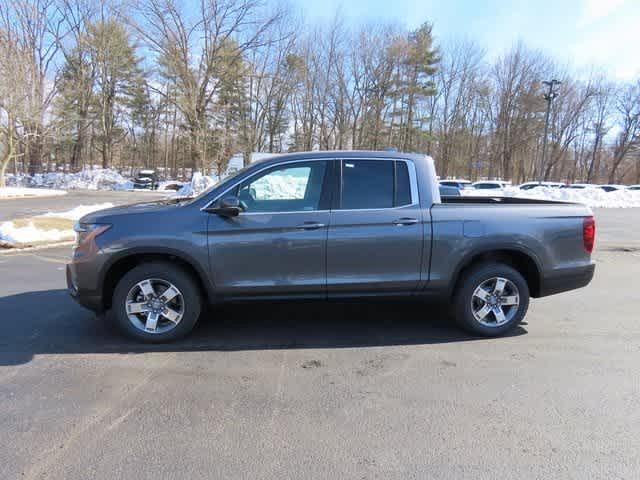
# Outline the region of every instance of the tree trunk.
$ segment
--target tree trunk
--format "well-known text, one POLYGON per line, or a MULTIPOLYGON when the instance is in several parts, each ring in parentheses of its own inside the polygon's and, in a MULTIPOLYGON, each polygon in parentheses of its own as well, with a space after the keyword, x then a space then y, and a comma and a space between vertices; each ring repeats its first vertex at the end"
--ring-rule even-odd
POLYGON ((599 132, 596 132, 592 154, 592 158, 589 167, 586 180, 587 184, 592 182, 594 169, 596 168, 596 163, 598 148, 599 148, 600 136, 599 132))
POLYGON ((106 169, 107 168, 109 167, 111 150, 108 140, 104 139, 102 143, 102 168, 106 169))

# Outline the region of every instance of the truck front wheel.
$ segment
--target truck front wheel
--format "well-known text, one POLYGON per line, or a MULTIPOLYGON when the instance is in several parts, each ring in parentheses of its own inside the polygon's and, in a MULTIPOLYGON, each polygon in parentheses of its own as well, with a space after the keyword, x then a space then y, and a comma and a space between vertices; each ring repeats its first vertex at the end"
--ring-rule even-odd
POLYGON ((192 277, 185 271, 169 263, 161 262, 140 264, 126 273, 116 286, 112 302, 112 314, 119 329, 128 336, 146 343, 160 343, 174 340, 187 334, 195 327, 201 310, 201 296, 197 285, 192 277))
POLYGON ((528 308, 530 295, 527 283, 521 274, 513 268, 507 265, 499 263, 482 263, 464 272, 462 278, 454 295, 454 317, 460 326, 471 333, 484 336, 500 336, 516 327, 523 320, 528 308))

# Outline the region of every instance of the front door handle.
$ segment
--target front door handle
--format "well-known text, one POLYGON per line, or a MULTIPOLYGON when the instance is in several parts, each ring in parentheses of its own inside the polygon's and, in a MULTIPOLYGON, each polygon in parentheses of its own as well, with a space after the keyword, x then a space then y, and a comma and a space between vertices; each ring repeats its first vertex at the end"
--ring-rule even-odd
POLYGON ((403 217, 394 221, 393 223, 398 226, 409 225, 413 225, 418 223, 418 219, 414 218, 403 217))
POLYGON ((304 223, 296 227, 297 229, 308 230, 313 230, 322 228, 326 226, 325 224, 317 222, 304 222, 304 223))

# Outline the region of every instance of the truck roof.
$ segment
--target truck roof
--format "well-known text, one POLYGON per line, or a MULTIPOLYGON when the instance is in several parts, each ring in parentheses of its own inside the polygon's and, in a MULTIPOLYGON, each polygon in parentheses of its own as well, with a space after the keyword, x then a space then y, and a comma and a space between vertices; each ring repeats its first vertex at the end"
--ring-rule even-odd
POLYGON ((310 151, 281 154, 256 161, 252 165, 260 164, 265 165, 272 163, 277 163, 288 160, 326 158, 327 159, 346 158, 379 158, 410 159, 417 162, 427 162, 430 157, 422 154, 398 152, 394 151, 379 151, 357 150, 327 150, 323 151, 310 151))

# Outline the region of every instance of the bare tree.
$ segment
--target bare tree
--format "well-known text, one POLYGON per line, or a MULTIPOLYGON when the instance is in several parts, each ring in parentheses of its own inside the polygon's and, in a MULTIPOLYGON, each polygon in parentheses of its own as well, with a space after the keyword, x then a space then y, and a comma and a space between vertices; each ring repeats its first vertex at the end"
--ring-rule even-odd
POLYGON ((11 35, 11 31, 0 31, 0 187, 4 187, 6 170, 12 160, 16 160, 20 155, 18 147, 19 138, 18 134, 23 127, 23 122, 29 115, 29 81, 32 75, 28 54, 11 35))
POLYGON ((30 77, 27 84, 29 85, 28 109, 23 120, 23 125, 26 154, 30 173, 40 170, 43 160, 43 145, 46 134, 45 129, 47 125, 45 118, 57 90, 57 67, 56 60, 62 39, 66 32, 65 20, 61 16, 56 0, 15 0, 0 3, 0 28, 13 38, 22 52, 26 54, 31 65, 28 70, 30 77))
POLYGON ((611 118, 615 88, 605 77, 600 76, 593 81, 594 96, 590 110, 590 124, 584 127, 593 132, 593 144, 588 162, 586 177, 586 182, 591 183, 599 170, 599 161, 602 145, 605 137, 611 128, 611 118))
MULTIPOLYGON (((133 22, 140 36, 151 50, 156 53, 161 73, 165 80, 175 85, 177 94, 166 99, 173 102, 182 115, 189 132, 190 142, 190 154, 193 168, 200 169, 204 166, 207 139, 209 109, 219 89, 223 72, 219 71, 225 54, 241 57, 249 50, 264 44, 265 34, 282 14, 278 11, 266 14, 264 3, 258 0, 199 0, 197 11, 187 11, 185 6, 172 0, 147 0, 138 3, 139 22, 133 22), (230 54, 229 41, 234 41, 235 47, 230 54)), ((164 95, 164 90, 157 90, 157 94, 164 95)))
POLYGON ((634 84, 630 84, 619 93, 616 103, 616 107, 620 120, 620 130, 616 137, 613 149, 613 156, 611 166, 609 172, 609 183, 615 183, 618 169, 622 162, 627 159, 633 154, 636 154, 640 145, 640 80, 634 84))

